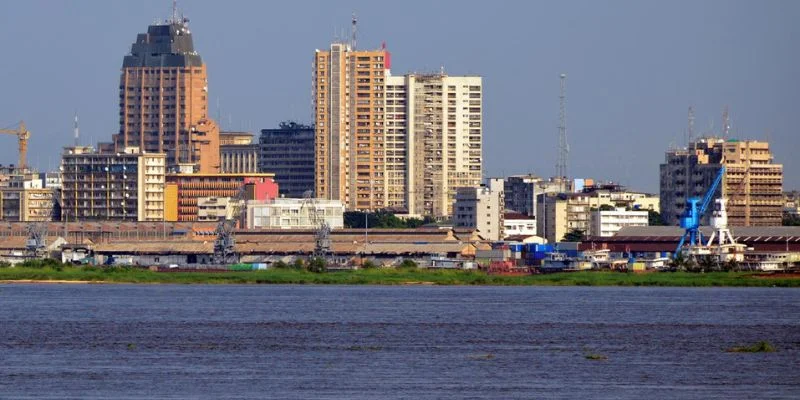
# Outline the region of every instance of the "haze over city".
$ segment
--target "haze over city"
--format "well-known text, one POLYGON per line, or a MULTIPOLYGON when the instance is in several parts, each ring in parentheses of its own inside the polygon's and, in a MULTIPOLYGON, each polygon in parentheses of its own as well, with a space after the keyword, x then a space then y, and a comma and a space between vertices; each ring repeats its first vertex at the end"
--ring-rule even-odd
MULTIPOLYGON (((800 187, 800 162, 793 154, 799 146, 795 115, 800 93, 796 72, 800 67, 796 50, 800 29, 794 22, 800 14, 800 3, 788 1, 754 2, 735 1, 673 2, 631 1, 597 2, 408 2, 400 4, 377 2, 332 2, 184 1, 177 4, 189 20, 196 46, 208 67, 210 113, 225 129, 257 132, 286 120, 312 123, 311 78, 313 49, 325 49, 334 38, 348 36, 351 13, 358 14, 358 48, 379 48, 384 41, 392 54, 392 71, 396 76, 411 71, 482 75, 484 80, 484 164, 486 177, 532 172, 544 176, 553 176, 557 153, 559 73, 567 73, 567 120, 570 148, 569 175, 614 181, 654 193, 658 191, 658 167, 668 147, 684 145, 688 106, 695 107, 695 132, 719 131, 723 106, 730 107, 732 137, 769 140, 777 162, 785 165, 784 186, 787 190, 800 187)), ((57 169, 61 147, 72 143, 72 115, 79 113, 82 144, 108 141, 118 129, 118 83, 122 58, 144 26, 171 14, 171 1, 116 2, 96 1, 68 2, 30 1, 6 3, 0 21, 4 60, 1 64, 0 128, 24 120, 31 131, 29 164, 42 170, 57 169)), ((15 163, 18 154, 14 137, 4 137, 0 155, 2 164, 15 163)))

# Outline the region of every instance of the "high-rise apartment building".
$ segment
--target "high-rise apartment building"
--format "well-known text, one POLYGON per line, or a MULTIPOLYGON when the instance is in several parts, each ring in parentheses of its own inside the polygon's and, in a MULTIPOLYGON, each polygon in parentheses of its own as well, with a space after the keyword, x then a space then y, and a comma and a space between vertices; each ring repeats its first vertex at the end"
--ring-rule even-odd
POLYGON ((128 55, 124 57, 119 87, 120 123, 119 132, 114 135, 114 148, 117 153, 130 146, 139 147, 143 152, 166 153, 167 169, 176 170, 179 164, 191 164, 198 173, 218 173, 220 166, 219 127, 208 115, 208 87, 206 67, 200 56, 194 49, 192 35, 186 21, 173 18, 164 23, 149 26, 146 33, 139 34, 128 55))
MULTIPOLYGON (((666 223, 676 225, 689 197, 703 197, 723 164, 727 167, 723 182, 715 196, 724 194, 728 200, 727 208, 729 226, 772 226, 781 225, 782 212, 783 168, 782 164, 774 164, 768 143, 762 141, 709 138, 703 138, 691 143, 686 149, 671 150, 666 153, 665 162, 660 165, 660 196, 662 217, 666 223)), ((702 222, 707 224, 708 212, 702 222)))
POLYGON ((482 113, 482 78, 477 76, 449 76, 443 73, 431 74, 410 74, 403 76, 388 76, 386 98, 386 170, 387 178, 384 182, 389 202, 387 206, 407 209, 409 214, 444 217, 453 215, 452 205, 458 188, 467 187, 479 187, 482 180, 482 139, 483 128, 482 113))
POLYGON ((293 122, 282 122, 277 129, 262 129, 259 144, 260 149, 259 170, 262 172, 275 173, 275 180, 279 186, 280 195, 291 198, 302 198, 307 190, 313 191, 315 183, 315 134, 314 127, 293 122))
POLYGON ((349 210, 370 210, 386 208, 405 211, 410 214, 450 217, 457 187, 479 187, 482 177, 482 78, 475 76, 449 76, 443 73, 431 74, 411 74, 393 77, 390 73, 390 53, 384 49, 373 51, 352 50, 348 44, 334 42, 329 50, 316 51, 314 73, 314 98, 316 121, 316 195, 321 198, 342 200, 349 210))
POLYGON ((317 50, 314 59, 313 84, 313 98, 316 130, 315 151, 316 170, 315 191, 317 197, 342 201, 350 210, 372 210, 384 208, 386 203, 385 184, 385 146, 384 108, 385 78, 390 65, 389 54, 385 49, 369 51, 352 49, 347 43, 333 43, 328 50, 317 50))

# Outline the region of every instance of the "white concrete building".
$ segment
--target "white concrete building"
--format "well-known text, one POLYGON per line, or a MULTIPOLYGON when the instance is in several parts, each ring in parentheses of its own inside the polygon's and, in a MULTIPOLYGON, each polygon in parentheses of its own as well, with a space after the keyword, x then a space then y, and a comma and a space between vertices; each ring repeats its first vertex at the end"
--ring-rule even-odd
POLYGON ((343 216, 345 207, 341 200, 333 200, 315 199, 313 209, 308 200, 295 198, 278 198, 267 201, 247 201, 247 218, 246 225, 248 229, 313 229, 317 227, 312 218, 312 212, 316 212, 317 218, 321 220, 324 219, 332 229, 340 229, 344 227, 343 216))
POLYGON ((504 227, 503 232, 505 237, 522 235, 523 236, 537 235, 536 222, 535 217, 531 217, 520 213, 505 213, 503 218, 504 222, 504 227))
POLYGON ((456 192, 455 201, 453 208, 453 223, 455 228, 473 228, 478 230, 480 235, 486 239, 498 241, 504 238, 504 184, 502 178, 494 178, 489 180, 489 185, 476 188, 458 188, 456 192))
POLYGON ((231 197, 202 197, 198 199, 198 222, 216 222, 223 218, 228 219, 233 217, 234 207, 237 203, 231 201, 231 197))
POLYGON ((384 181, 387 207, 407 209, 408 213, 444 217, 453 215, 453 206, 457 189, 464 187, 476 188, 480 186, 482 178, 482 78, 478 76, 449 76, 443 73, 386 76, 385 121, 385 157, 386 175, 384 181))
POLYGON ((637 226, 649 226, 648 211, 627 211, 623 208, 616 208, 615 210, 603 211, 591 211, 591 223, 588 235, 593 236, 607 237, 614 236, 622 227, 637 226))

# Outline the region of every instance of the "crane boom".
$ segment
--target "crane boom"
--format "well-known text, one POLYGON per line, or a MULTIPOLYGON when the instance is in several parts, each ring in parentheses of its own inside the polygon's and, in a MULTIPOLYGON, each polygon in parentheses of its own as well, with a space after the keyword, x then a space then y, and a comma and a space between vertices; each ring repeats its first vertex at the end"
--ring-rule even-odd
POLYGON ((702 217, 705 213, 707 209, 714 197, 714 195, 721 182, 726 171, 726 167, 723 165, 718 172, 712 184, 707 192, 704 197, 703 202, 699 210, 699 214, 698 219, 702 217))
POLYGON ((236 223, 239 219, 243 210, 246 210, 242 203, 244 199, 247 183, 245 182, 240 187, 234 197, 230 198, 229 203, 232 211, 230 217, 226 215, 219 221, 215 231, 216 238, 214 242, 213 251, 213 260, 215 264, 225 265, 238 262, 238 258, 235 252, 235 238, 233 233, 236 223))
POLYGON ((696 197, 687 199, 686 207, 683 213, 680 217, 680 226, 685 230, 672 257, 677 258, 687 238, 690 246, 696 246, 702 244, 702 234, 699 229, 701 219, 714 197, 716 191, 722 181, 726 171, 725 165, 722 165, 715 178, 702 200, 696 197))
POLYGON ((30 137, 30 132, 26 128, 24 121, 20 121, 19 125, 17 129, 0 129, 0 133, 5 134, 13 134, 18 136, 19 157, 18 168, 23 169, 27 166, 26 159, 27 161, 27 149, 28 141, 30 137))

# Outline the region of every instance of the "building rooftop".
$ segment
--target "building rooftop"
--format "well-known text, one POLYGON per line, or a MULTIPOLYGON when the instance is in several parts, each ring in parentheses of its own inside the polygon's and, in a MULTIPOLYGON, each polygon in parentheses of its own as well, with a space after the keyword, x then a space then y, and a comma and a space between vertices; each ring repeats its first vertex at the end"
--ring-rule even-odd
POLYGON ((173 21, 163 24, 150 25, 146 33, 138 34, 135 42, 131 47, 131 52, 124 57, 123 68, 140 67, 201 67, 203 63, 201 57, 194 51, 192 36, 186 20, 182 21, 173 21))

